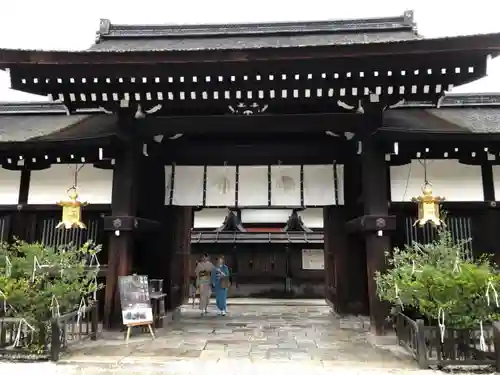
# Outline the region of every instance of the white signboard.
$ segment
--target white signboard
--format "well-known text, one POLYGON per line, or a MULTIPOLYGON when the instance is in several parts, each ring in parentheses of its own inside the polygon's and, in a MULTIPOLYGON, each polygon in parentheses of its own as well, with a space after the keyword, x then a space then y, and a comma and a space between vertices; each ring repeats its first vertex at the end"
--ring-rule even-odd
POLYGON ((324 270, 324 249, 302 249, 302 270, 324 270))

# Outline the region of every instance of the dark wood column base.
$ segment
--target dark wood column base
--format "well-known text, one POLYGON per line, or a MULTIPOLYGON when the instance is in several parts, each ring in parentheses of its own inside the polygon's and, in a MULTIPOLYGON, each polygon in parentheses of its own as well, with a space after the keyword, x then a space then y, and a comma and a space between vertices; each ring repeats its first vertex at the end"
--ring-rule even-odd
POLYGON ((383 335, 393 331, 391 323, 386 319, 389 314, 390 307, 388 303, 381 301, 377 295, 377 287, 374 279, 376 271, 383 272, 386 267, 385 251, 390 251, 391 245, 390 237, 387 234, 380 236, 376 233, 366 233, 365 238, 367 265, 368 289, 370 312, 370 320, 372 332, 377 335, 383 335))

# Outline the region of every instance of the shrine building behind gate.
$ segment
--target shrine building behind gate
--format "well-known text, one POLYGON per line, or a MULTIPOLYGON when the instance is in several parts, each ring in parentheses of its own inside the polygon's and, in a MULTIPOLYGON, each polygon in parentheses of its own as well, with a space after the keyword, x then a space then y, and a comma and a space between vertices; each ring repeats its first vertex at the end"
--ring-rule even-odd
POLYGON ((171 309, 183 302, 195 259, 200 253, 224 254, 235 274, 235 292, 244 295, 325 295, 339 313, 369 313, 376 333, 383 334, 387 307, 378 300, 372 274, 387 267, 384 253, 396 245, 432 240, 433 230, 413 227, 417 209, 409 200, 420 194, 425 178, 433 184, 435 194, 447 197, 448 224, 456 239, 472 238, 469 254, 495 253, 500 219, 496 204, 499 186, 500 95, 445 95, 452 88, 484 77, 488 61, 500 51, 500 34, 493 34, 427 39, 418 34, 411 11, 402 16, 372 19, 240 25, 145 26, 117 25, 102 19, 95 44, 83 51, 0 50, 0 68, 9 71, 13 89, 50 97, 50 103, 10 103, 0 105, 0 199, 2 240, 17 238, 54 245, 90 239, 105 246, 100 263, 106 264, 103 314, 107 327, 120 322, 117 277, 135 272, 163 279, 171 309), (88 230, 54 230, 62 212, 55 204, 76 181, 82 199, 90 203, 82 213, 88 230), (324 271, 316 254, 323 249, 324 271))

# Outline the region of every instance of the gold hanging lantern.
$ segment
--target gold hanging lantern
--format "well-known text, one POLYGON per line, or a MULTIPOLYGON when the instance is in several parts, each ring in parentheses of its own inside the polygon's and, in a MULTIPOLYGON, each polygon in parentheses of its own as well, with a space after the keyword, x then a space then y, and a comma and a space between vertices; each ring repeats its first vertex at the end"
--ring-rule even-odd
POLYGON ((86 227, 81 221, 81 210, 82 206, 85 206, 89 203, 78 201, 78 194, 75 186, 68 190, 68 194, 69 200, 65 201, 61 201, 56 204, 62 207, 62 220, 56 227, 56 229, 64 228, 67 229, 77 228, 86 229, 86 227))
POLYGON ((432 185, 426 181, 422 189, 422 196, 412 198, 412 202, 417 203, 418 205, 418 219, 415 223, 415 225, 423 226, 430 221, 433 225, 438 226, 444 224, 440 217, 440 208, 439 206, 442 201, 444 201, 444 197, 433 196, 432 185))

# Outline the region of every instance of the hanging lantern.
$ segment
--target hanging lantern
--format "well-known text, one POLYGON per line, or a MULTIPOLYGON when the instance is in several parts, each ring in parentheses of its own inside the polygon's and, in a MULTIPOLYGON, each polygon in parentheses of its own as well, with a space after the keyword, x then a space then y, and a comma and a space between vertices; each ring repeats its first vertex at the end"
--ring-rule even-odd
POLYGON ((412 202, 417 203, 418 205, 418 219, 415 225, 418 224, 422 226, 429 222, 436 226, 444 224, 440 217, 440 208, 439 206, 442 201, 444 201, 444 197, 433 196, 432 186, 430 183, 426 182, 423 187, 421 196, 412 198, 412 202))
POLYGON ((76 188, 77 187, 73 187, 68 190, 69 196, 68 194, 69 200, 65 201, 61 201, 56 204, 62 207, 62 221, 56 226, 56 230, 64 227, 66 229, 78 228, 85 229, 86 227, 81 221, 81 207, 87 205, 87 202, 82 202, 78 201, 78 194, 76 188))

